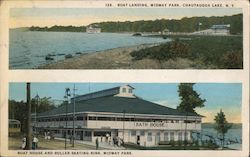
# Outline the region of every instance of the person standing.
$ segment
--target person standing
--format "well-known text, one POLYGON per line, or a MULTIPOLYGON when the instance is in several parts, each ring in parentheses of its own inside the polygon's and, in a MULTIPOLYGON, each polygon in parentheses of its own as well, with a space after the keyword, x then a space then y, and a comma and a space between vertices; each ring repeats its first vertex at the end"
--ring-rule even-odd
POLYGON ((44 135, 45 141, 47 138, 47 132, 45 130, 44 135))
POLYGON ((22 149, 25 150, 26 144, 26 137, 23 137, 22 142, 22 149))
POLYGON ((100 149, 99 148, 99 142, 97 137, 96 139, 96 150, 100 149))
POLYGON ((34 145, 34 149, 37 149, 38 147, 38 138, 35 136, 34 135, 33 141, 34 145))

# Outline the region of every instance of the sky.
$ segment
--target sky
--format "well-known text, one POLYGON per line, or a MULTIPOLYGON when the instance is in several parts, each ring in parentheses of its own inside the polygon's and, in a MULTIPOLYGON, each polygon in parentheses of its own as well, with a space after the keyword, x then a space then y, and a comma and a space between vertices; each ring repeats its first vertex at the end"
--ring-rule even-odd
POLYGON ((37 26, 43 27, 47 26, 49 27, 55 25, 62 25, 66 26, 69 25, 78 26, 87 25, 95 22, 116 21, 128 21, 145 20, 168 19, 180 19, 184 17, 203 16, 209 17, 212 16, 223 16, 228 15, 228 16, 237 14, 242 13, 242 10, 238 8, 149 8, 89 8, 12 8, 10 12, 10 28, 24 27, 37 26))
MULTIPOLYGON (((180 102, 178 94, 178 84, 174 83, 74 83, 31 83, 31 97, 34 98, 37 94, 41 97, 49 97, 56 102, 61 102, 58 100, 64 100, 63 97, 65 93, 65 88, 70 88, 72 92, 75 84, 76 90, 76 95, 80 95, 101 90, 128 84, 135 88, 134 93, 137 96, 149 101, 154 102, 167 107, 176 108, 180 102)), ((201 98, 206 100, 205 107, 196 109, 196 112, 204 116, 203 122, 214 122, 214 117, 221 109, 225 113, 226 117, 229 122, 237 123, 241 123, 241 115, 242 93, 242 84, 238 83, 198 83, 194 85, 194 89, 199 93, 201 98)), ((26 101, 26 83, 10 83, 9 90, 9 99, 18 101, 22 100, 26 101)))

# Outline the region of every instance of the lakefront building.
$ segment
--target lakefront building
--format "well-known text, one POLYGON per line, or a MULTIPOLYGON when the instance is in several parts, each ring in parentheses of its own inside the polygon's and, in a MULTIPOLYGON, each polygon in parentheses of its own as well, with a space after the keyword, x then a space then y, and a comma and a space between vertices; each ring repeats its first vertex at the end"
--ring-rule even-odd
POLYGON ((101 33, 101 28, 97 25, 88 25, 86 28, 86 32, 89 33, 101 33))
POLYGON ((191 33, 194 35, 230 35, 230 24, 219 24, 215 25, 212 25, 209 29, 198 31, 191 33))
POLYGON ((76 140, 95 142, 97 137, 100 142, 107 141, 108 139, 119 138, 124 142, 128 142, 144 146, 153 146, 158 145, 160 141, 177 141, 192 140, 192 132, 197 132, 201 131, 201 122, 202 116, 198 114, 194 113, 181 112, 177 110, 154 103, 143 99, 133 94, 134 87, 127 85, 121 86, 96 92, 77 96, 71 99, 69 105, 64 105, 52 110, 42 113, 36 115, 38 116, 31 118, 34 120, 32 124, 39 133, 52 132, 54 137, 69 138, 72 134, 74 125, 75 135, 76 140), (75 115, 75 119, 74 121, 73 115, 75 115))

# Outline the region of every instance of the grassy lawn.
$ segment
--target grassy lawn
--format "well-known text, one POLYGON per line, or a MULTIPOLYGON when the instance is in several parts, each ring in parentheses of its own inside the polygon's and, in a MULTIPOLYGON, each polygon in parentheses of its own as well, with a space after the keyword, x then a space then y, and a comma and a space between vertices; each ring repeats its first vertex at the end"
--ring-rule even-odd
MULTIPOLYGON (((65 148, 65 142, 61 140, 55 140, 57 139, 49 140, 45 140, 44 138, 40 137, 39 136, 38 149, 41 150, 64 150, 65 148)), ((16 137, 9 137, 9 149, 12 150, 21 150, 22 138, 16 137)), ((93 146, 87 145, 85 144, 75 143, 75 146, 73 147, 71 146, 73 145, 68 142, 67 143, 67 150, 95 150, 95 147, 93 146)))

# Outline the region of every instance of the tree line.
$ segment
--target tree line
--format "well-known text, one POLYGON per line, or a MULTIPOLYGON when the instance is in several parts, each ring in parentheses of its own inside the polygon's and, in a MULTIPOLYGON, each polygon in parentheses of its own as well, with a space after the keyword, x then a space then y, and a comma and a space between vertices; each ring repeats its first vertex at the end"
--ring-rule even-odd
POLYGON ((146 20, 148 21, 143 20, 131 22, 130 21, 120 22, 108 22, 94 23, 101 27, 103 32, 160 32, 164 30, 164 29, 168 29, 171 32, 192 32, 197 31, 200 26, 200 30, 208 29, 209 28, 213 25, 218 24, 230 24, 230 32, 233 34, 242 34, 242 14, 238 14, 236 15, 231 16, 215 17, 216 16, 210 17, 193 17, 189 18, 185 17, 179 20, 158 19, 156 20, 146 20), (199 23, 203 24, 199 26, 199 23))
POLYGON ((86 27, 84 26, 71 26, 73 25, 69 26, 60 26, 54 25, 56 26, 48 27, 39 27, 35 26, 29 27, 29 31, 42 31, 57 32, 86 32, 86 27))
MULTIPOLYGON (((20 121, 22 125, 21 126, 21 130, 24 131, 25 129, 25 122, 28 112, 27 114, 26 105, 27 103, 24 101, 9 100, 9 119, 15 119, 20 121)), ((51 110, 55 108, 56 108, 54 102, 50 100, 50 97, 42 97, 44 98, 40 98, 39 101, 36 99, 35 98, 31 99, 31 112, 34 113, 40 113, 51 110)))
MULTIPOLYGON (((243 27, 242 23, 242 19, 243 15, 242 14, 238 14, 236 15, 219 17, 215 16, 209 17, 190 17, 192 18, 185 17, 179 20, 171 19, 162 19, 150 20, 128 21, 123 22, 115 21, 102 22, 96 23, 91 23, 94 24, 99 25, 99 26, 102 30, 102 32, 161 32, 165 29, 167 29, 171 32, 194 32, 194 31, 207 29, 216 24, 230 24, 230 33, 233 34, 242 34, 243 27), (201 25, 198 24, 201 23, 201 25)), ((28 29, 31 31, 58 31, 81 32, 85 32, 86 30, 86 26, 63 26, 41 27, 35 27, 33 26, 28 29)))

